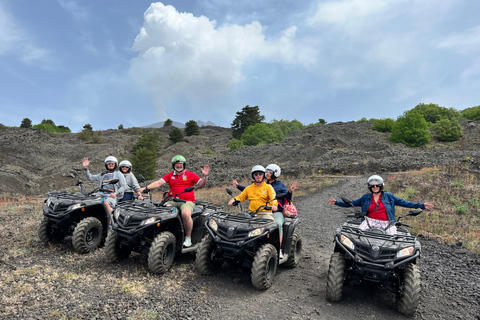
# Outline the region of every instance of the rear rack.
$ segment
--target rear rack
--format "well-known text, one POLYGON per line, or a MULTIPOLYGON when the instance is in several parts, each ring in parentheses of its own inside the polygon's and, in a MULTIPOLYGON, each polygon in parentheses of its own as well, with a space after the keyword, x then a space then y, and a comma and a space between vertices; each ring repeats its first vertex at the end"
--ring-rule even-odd
POLYGON ((140 201, 142 202, 122 202, 118 204, 118 207, 124 208, 137 213, 151 214, 154 213, 156 214, 172 212, 175 207, 171 206, 167 207, 163 206, 159 206, 160 202, 156 203, 158 202, 140 201))
POLYGON ((224 221, 229 221, 241 223, 248 223, 251 225, 262 225, 270 223, 275 222, 273 219, 269 219, 254 217, 247 217, 246 214, 251 215, 248 212, 244 213, 235 214, 224 212, 213 213, 212 217, 218 218, 223 220, 224 221))
POLYGON ((200 200, 196 200, 195 203, 198 206, 203 206, 204 208, 205 209, 220 210, 224 208, 224 206, 216 203, 205 201, 200 200))

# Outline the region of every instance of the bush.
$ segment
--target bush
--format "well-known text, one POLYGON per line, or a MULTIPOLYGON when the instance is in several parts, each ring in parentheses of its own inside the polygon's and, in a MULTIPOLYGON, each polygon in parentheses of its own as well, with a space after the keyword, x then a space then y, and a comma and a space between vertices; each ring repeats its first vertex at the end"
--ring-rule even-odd
POLYGON ((32 126, 32 121, 28 118, 24 118, 21 123, 20 128, 31 128, 32 126))
POLYGON ((440 107, 439 105, 431 103, 432 104, 427 104, 419 103, 414 109, 418 111, 425 119, 428 122, 432 124, 436 123, 443 119, 455 120, 453 119, 458 120, 459 116, 460 116, 460 112, 452 108, 440 107))
POLYGON ((123 124, 121 124, 118 126, 118 130, 123 130, 124 128, 123 124))
POLYGON ((467 108, 462 111, 461 110, 461 115, 464 119, 469 120, 479 121, 480 119, 480 106, 475 106, 477 107, 473 107, 467 108))
POLYGON ((392 135, 390 136, 390 140, 403 143, 409 146, 418 146, 426 143, 430 140, 430 136, 427 123, 423 116, 415 109, 405 112, 403 116, 398 117, 392 129, 392 135))
POLYGON ((174 144, 178 142, 184 141, 184 138, 182 133, 180 129, 175 127, 175 128, 170 131, 169 133, 169 137, 170 141, 174 143, 174 144))
POLYGON ((283 133, 284 137, 285 136, 290 132, 298 129, 300 130, 305 128, 305 127, 300 121, 296 120, 297 119, 291 121, 285 120, 281 120, 279 121, 274 119, 270 124, 273 128, 273 126, 278 126, 283 133))
POLYGON ((393 124, 394 126, 395 122, 394 120, 390 118, 385 118, 387 119, 374 119, 373 122, 372 130, 378 131, 381 132, 392 132, 393 124))
POLYGON ((278 142, 283 141, 284 137, 283 133, 279 126, 270 126, 265 123, 259 123, 255 125, 248 127, 246 131, 243 133, 241 138, 243 145, 262 145, 267 143, 278 142))
POLYGON ((101 134, 97 132, 98 133, 94 133, 94 132, 87 129, 83 129, 78 135, 78 138, 83 141, 97 144, 102 143, 101 134))
POLYGON ((442 119, 432 126, 432 129, 435 133, 438 140, 447 142, 456 141, 463 136, 463 134, 460 126, 456 120, 442 119))
POLYGON ((66 126, 60 125, 58 126, 59 132, 65 133, 66 132, 71 132, 70 128, 66 126))
POLYGON ((165 120, 163 127, 173 126, 171 125, 173 125, 173 121, 170 119, 166 119, 168 120, 165 120))
POLYGON ((242 141, 238 139, 232 138, 228 143, 227 148, 228 146, 228 151, 230 152, 244 146, 242 141))
POLYGON ((370 121, 365 117, 361 118, 361 119, 357 121, 357 123, 361 123, 368 122, 370 121))
POLYGON ((185 123, 185 129, 184 131, 186 136, 199 135, 200 133, 198 125, 196 121, 192 120, 191 120, 185 123))
POLYGON ((259 106, 251 107, 247 104, 241 111, 237 112, 234 120, 231 125, 232 133, 233 138, 237 139, 241 139, 242 135, 247 129, 248 127, 253 126, 265 120, 265 116, 261 115, 260 114, 259 106))
POLYGON ((2 129, 6 129, 7 127, 1 123, 0 124, 0 131, 2 129))
POLYGON ((136 175, 141 174, 146 178, 144 179, 150 180, 155 178, 155 170, 157 153, 145 147, 141 147, 135 151, 137 152, 131 157, 132 166, 136 169, 134 171, 136 175))
POLYGON ((93 129, 91 125, 89 124, 85 124, 83 127, 83 129, 89 131, 93 131, 93 129))

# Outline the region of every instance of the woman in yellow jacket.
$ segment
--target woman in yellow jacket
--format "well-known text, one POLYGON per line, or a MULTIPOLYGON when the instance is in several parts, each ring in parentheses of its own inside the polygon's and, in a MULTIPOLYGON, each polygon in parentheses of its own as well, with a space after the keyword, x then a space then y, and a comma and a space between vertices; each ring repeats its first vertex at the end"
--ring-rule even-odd
POLYGON ((273 220, 273 216, 272 211, 277 211, 277 201, 273 199, 275 199, 276 194, 272 186, 268 184, 264 181, 265 177, 265 169, 262 165, 257 165, 252 168, 251 173, 254 180, 251 186, 246 187, 240 195, 231 199, 228 204, 231 206, 237 200, 243 203, 247 198, 250 201, 249 210, 253 212, 257 210, 261 206, 265 204, 270 201, 271 210, 261 209, 258 213, 262 215, 262 218, 269 218, 273 220))

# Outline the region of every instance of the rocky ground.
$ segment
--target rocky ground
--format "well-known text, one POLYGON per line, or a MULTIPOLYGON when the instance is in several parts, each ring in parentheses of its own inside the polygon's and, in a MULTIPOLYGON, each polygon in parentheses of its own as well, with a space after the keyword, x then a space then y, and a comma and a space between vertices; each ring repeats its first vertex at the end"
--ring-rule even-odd
MULTIPOLYGON (((274 284, 269 290, 262 292, 253 289, 248 271, 224 265, 220 272, 212 276, 201 276, 196 273, 193 254, 178 256, 171 270, 160 277, 148 272, 146 257, 134 253, 127 261, 116 264, 108 264, 103 247, 92 254, 81 255, 74 252, 69 237, 60 244, 44 247, 36 236, 36 225, 24 226, 18 225, 18 220, 40 218, 42 213, 25 209, 21 216, 13 217, 3 210, 0 215, 2 236, 0 262, 0 319, 246 319, 403 319, 408 318, 396 312, 394 295, 373 287, 346 286, 342 302, 329 303, 325 297, 326 280, 329 258, 333 250, 333 234, 350 212, 346 209, 329 205, 326 201, 331 197, 347 196, 353 198, 365 192, 365 177, 357 178, 341 178, 340 184, 295 200, 301 219, 299 229, 304 239, 303 256, 299 266, 293 270, 279 266, 274 284)), ((422 296, 419 308, 413 319, 480 319, 480 257, 460 247, 442 244, 432 239, 421 237, 423 252, 419 265, 422 273, 422 296)))
MULTIPOLYGON (((207 162, 212 168, 209 184, 225 185, 233 178, 245 178, 253 164, 277 162, 288 175, 328 173, 338 174, 339 184, 295 200, 302 221, 299 228, 304 240, 304 252, 300 265, 294 269, 279 267, 273 287, 264 292, 256 291, 251 285, 249 273, 225 265, 217 275, 205 277, 196 274, 193 255, 178 256, 172 270, 161 276, 149 274, 145 257, 134 253, 126 262, 111 265, 106 261, 104 248, 86 256, 75 253, 69 237, 60 244, 44 247, 35 233, 42 214, 39 209, 26 207, 19 213, 10 212, 0 205, 0 319, 242 319, 247 318, 270 319, 405 319, 395 308, 395 296, 371 287, 346 287, 341 303, 329 303, 325 297, 325 284, 329 259, 333 249, 332 238, 336 229, 345 219, 348 209, 331 206, 326 201, 332 197, 346 196, 353 198, 365 192, 365 177, 343 179, 339 173, 363 175, 389 173, 461 161, 469 161, 473 172, 479 172, 480 134, 478 122, 463 123, 464 138, 454 143, 431 143, 423 147, 411 148, 389 142, 388 135, 370 130, 371 123, 331 123, 330 124, 292 133, 280 144, 244 148, 228 153, 225 147, 231 135, 228 129, 215 127, 202 128, 200 136, 188 138, 188 142, 169 146, 165 141, 158 162, 158 176, 170 169, 169 160, 177 153, 186 155, 190 170, 197 171, 207 162)), ((62 189, 73 183, 70 170, 81 167, 81 158, 86 156, 93 160, 92 172, 101 172, 105 156, 112 154, 121 159, 129 156, 129 149, 139 136, 113 130, 102 132, 103 144, 87 144, 79 140, 75 134, 49 135, 41 131, 22 129, 0 130, 0 159, 2 166, 0 173, 0 192, 18 198, 24 195, 44 195, 48 191, 62 189)), ((429 238, 421 237, 423 252, 419 265, 422 271, 423 291, 420 306, 413 319, 480 319, 480 257, 460 247, 446 245, 429 238)), ((165 138, 168 132, 161 131, 165 138)))

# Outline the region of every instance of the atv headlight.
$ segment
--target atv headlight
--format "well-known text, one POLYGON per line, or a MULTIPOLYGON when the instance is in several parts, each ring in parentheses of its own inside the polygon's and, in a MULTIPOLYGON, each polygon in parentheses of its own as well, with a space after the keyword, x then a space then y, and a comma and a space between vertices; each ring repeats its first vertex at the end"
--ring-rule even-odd
POLYGON ((113 214, 115 220, 118 220, 119 216, 121 212, 121 211, 120 209, 116 209, 113 214))
POLYGON ((354 243, 347 237, 343 235, 341 235, 341 243, 348 247, 353 251, 355 247, 354 243))
POLYGON ((77 203, 77 204, 72 205, 68 207, 67 211, 72 211, 78 209, 82 207, 82 204, 81 203, 77 203))
POLYGON ((141 226, 150 224, 155 222, 156 220, 156 218, 154 217, 152 217, 148 219, 142 221, 140 225, 141 225, 141 226))
POLYGON ((209 223, 209 225, 213 230, 217 231, 218 227, 216 221, 213 219, 211 219, 209 223))
POLYGON ((252 237, 257 236, 262 234, 264 230, 264 228, 258 228, 252 231, 248 234, 248 237, 252 237))
POLYGON ((46 207, 48 208, 50 205, 52 201, 52 199, 50 196, 46 201, 46 207))
POLYGON ((397 252, 397 258, 401 258, 406 257, 412 255, 414 251, 414 247, 412 246, 405 248, 397 252))

